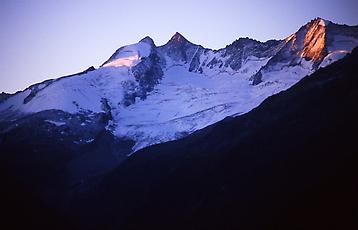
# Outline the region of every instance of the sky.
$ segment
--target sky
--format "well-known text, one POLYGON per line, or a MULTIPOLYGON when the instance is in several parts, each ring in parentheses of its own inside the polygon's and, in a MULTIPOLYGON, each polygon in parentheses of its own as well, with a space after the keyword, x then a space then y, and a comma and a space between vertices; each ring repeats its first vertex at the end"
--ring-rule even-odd
POLYGON ((300 27, 316 17, 320 17, 341 24, 358 25, 358 0, 302 0, 298 1, 276 0, 267 1, 261 0, 179 0, 175 1, 163 0, 103 0, 99 1, 85 0, 0 0, 0 92, 12 93, 44 80, 71 74, 82 71, 91 66, 97 67, 109 58, 119 47, 137 42, 142 38, 149 36, 154 39, 156 45, 164 45, 175 32, 179 32, 192 42, 208 48, 218 49, 224 47, 240 37, 248 37, 263 41, 271 39, 282 39, 297 31, 300 27))

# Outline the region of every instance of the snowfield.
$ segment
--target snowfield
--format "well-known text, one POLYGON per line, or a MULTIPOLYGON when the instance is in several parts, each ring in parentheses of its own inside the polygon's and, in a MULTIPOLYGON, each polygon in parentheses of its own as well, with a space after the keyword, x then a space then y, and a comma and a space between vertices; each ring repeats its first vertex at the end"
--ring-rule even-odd
POLYGON ((252 86, 248 78, 239 73, 232 75, 227 73, 223 73, 218 75, 206 76, 202 74, 188 72, 186 68, 182 66, 175 66, 168 69, 161 82, 148 96, 146 100, 141 100, 125 108, 119 107, 113 110, 115 128, 111 130, 116 136, 126 136, 136 141, 134 151, 150 145, 176 139, 181 136, 189 134, 221 120, 228 116, 233 116, 245 113, 258 106, 263 100, 272 95, 288 88, 294 84, 305 75, 306 71, 297 68, 297 71, 291 73, 288 69, 272 74, 272 78, 263 85, 252 86))

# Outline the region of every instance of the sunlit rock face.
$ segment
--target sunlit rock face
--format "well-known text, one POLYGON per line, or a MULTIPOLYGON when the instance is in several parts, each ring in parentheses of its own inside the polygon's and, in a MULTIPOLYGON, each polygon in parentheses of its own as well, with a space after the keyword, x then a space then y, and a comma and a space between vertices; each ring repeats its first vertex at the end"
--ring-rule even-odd
POLYGON ((267 66, 271 70, 279 70, 286 66, 293 66, 301 64, 303 58, 304 60, 317 62, 321 61, 326 54, 325 49, 325 45, 326 29, 324 20, 320 19, 316 19, 302 27, 295 33, 291 35, 285 39, 285 44, 275 57, 273 57, 270 61, 267 66))
POLYGON ((302 27, 295 33, 289 36, 284 40, 284 44, 280 50, 269 60, 267 64, 260 69, 257 73, 252 76, 253 84, 256 85, 266 80, 269 80, 274 73, 279 75, 285 72, 288 76, 293 73, 305 74, 309 74, 321 67, 323 67, 341 58, 352 50, 358 43, 358 26, 353 26, 339 25, 320 18, 316 18, 302 27), (296 71, 288 71, 289 68, 294 68, 296 71))
POLYGON ((318 19, 320 20, 316 20, 311 23, 307 25, 308 29, 304 41, 304 49, 301 56, 307 58, 316 62, 322 60, 323 58, 327 53, 326 46, 325 48, 326 26, 326 22, 322 19, 318 19))

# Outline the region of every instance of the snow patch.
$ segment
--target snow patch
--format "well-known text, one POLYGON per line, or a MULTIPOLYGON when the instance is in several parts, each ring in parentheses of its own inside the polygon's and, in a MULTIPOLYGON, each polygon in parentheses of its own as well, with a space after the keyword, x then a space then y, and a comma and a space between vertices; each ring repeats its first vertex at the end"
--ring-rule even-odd
POLYGON ((57 121, 49 120, 45 120, 45 122, 47 122, 56 126, 61 126, 66 125, 66 122, 57 121))
POLYGON ((145 42, 139 42, 139 43, 123 47, 118 50, 120 51, 116 53, 114 57, 111 58, 107 63, 102 66, 104 67, 132 67, 139 63, 142 57, 148 57, 150 54, 151 48, 150 44, 149 44, 145 42))
POLYGON ((137 53, 136 55, 124 57, 125 58, 119 58, 104 65, 104 67, 120 67, 125 66, 130 67, 136 65, 138 62, 139 64, 140 57, 137 53))
POLYGON ((330 22, 330 21, 322 19, 320 19, 319 24, 320 26, 324 26, 324 27, 328 25, 330 22))
POLYGON ((349 52, 345 50, 339 50, 337 51, 329 53, 326 57, 325 57, 320 65, 321 69, 323 67, 325 67, 342 58, 348 54, 349 52))

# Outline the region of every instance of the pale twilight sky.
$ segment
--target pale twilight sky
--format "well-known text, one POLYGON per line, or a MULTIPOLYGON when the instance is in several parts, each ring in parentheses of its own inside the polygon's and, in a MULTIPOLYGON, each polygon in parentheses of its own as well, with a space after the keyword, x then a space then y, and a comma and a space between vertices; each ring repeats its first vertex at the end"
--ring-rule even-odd
POLYGON ((154 39, 156 45, 161 45, 167 42, 173 34, 177 31, 184 35, 190 41, 207 47, 216 49, 224 47, 240 37, 249 37, 263 41, 270 39, 281 39, 296 31, 301 26, 316 17, 321 17, 341 24, 358 25, 358 0, 304 0, 298 1, 276 0, 267 1, 263 0, 179 0, 175 1, 161 0, 116 0, 104 0, 100 1, 80 0, 0 0, 0 91, 11 92, 22 90, 32 84, 51 78, 55 78, 81 71, 93 65, 97 67, 101 64, 119 47, 137 42, 142 38, 148 35, 154 39))

